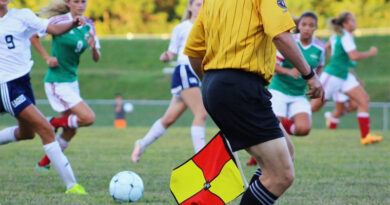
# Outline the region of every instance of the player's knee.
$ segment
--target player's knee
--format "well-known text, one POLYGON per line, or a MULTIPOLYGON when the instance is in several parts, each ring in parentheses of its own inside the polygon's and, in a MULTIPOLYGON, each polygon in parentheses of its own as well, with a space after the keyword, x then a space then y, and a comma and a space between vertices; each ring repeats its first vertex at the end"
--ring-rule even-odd
POLYGON ((292 185, 295 178, 295 176, 293 168, 286 168, 286 169, 282 171, 278 177, 276 178, 275 183, 277 186, 281 188, 286 190, 287 189, 292 185))
POLYGON ((29 140, 34 139, 35 135, 35 132, 25 132, 27 133, 22 133, 21 138, 24 140, 29 140))
POLYGON ((310 133, 311 129, 311 126, 309 125, 299 125, 301 126, 296 126, 295 129, 295 135, 298 136, 306 136, 310 133))
POLYGON ((199 112, 199 113, 195 115, 195 118, 199 119, 199 120, 204 122, 204 120, 205 122, 208 116, 207 112, 199 112))
POLYGON ((81 119, 82 123, 79 124, 82 124, 84 126, 88 126, 92 125, 95 121, 95 115, 92 111, 91 113, 88 113, 88 114, 81 117, 78 119, 81 119))

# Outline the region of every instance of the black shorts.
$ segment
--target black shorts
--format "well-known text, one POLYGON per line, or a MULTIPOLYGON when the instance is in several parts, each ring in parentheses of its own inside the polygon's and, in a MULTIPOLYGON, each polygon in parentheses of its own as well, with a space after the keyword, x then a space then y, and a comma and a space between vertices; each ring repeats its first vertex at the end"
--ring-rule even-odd
POLYGON ((273 113, 270 100, 272 96, 270 92, 265 87, 266 81, 258 75, 240 70, 236 69, 224 69, 222 70, 207 70, 203 79, 203 84, 202 94, 205 107, 211 117, 224 134, 229 141, 233 151, 235 151, 246 148, 271 140, 284 136, 279 126, 279 121, 273 113))

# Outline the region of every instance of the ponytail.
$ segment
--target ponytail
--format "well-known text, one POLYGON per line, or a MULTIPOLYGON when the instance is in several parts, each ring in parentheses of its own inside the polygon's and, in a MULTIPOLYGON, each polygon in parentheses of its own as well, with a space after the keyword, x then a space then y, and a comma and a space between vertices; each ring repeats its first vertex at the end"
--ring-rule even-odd
POLYGON ((339 14, 337 18, 334 18, 330 19, 329 26, 330 24, 330 29, 337 33, 341 35, 343 30, 343 24, 348 21, 348 18, 353 14, 349 12, 343 12, 339 14))
POLYGON ((70 8, 65 4, 71 0, 55 0, 57 1, 52 1, 52 3, 47 6, 41 8, 40 15, 48 18, 59 15, 65 14, 69 12, 70 12, 70 8))

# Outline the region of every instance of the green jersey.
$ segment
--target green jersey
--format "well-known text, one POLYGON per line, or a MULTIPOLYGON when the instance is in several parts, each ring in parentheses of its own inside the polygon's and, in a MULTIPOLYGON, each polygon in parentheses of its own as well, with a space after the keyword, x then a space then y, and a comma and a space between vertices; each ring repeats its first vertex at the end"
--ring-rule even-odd
MULTIPOLYGON (((289 75, 275 73, 274 77, 273 77, 270 86, 269 84, 269 89, 273 89, 283 93, 284 94, 292 96, 300 96, 305 95, 306 89, 306 81, 301 77, 295 78, 289 75)), ((294 34, 293 36, 297 43, 305 59, 311 68, 315 69, 319 67, 324 66, 325 58, 325 52, 323 43, 317 38, 313 37, 311 44, 307 46, 303 46, 300 41, 300 34, 294 34)), ((293 64, 282 56, 280 52, 277 52, 277 63, 281 66, 288 69, 292 69, 294 68, 293 64)))
POLYGON ((338 35, 333 35, 330 39, 332 51, 332 56, 330 62, 323 71, 333 76, 338 77, 342 79, 347 79, 347 75, 351 67, 355 67, 356 63, 351 60, 348 55, 348 52, 355 50, 356 50, 356 46, 354 42, 354 39, 352 34, 344 30, 342 36, 338 35))
MULTIPOLYGON (((89 32, 93 35, 96 41, 96 46, 99 50, 100 47, 98 39, 95 33, 95 29, 92 20, 85 18, 86 25, 75 28, 66 33, 62 35, 56 36, 53 35, 52 44, 52 56, 57 58, 59 65, 56 67, 49 67, 44 80, 46 82, 72 82, 77 81, 78 77, 78 72, 77 72, 81 54, 88 48, 88 44, 85 38, 89 39, 89 32)), ((50 19, 50 23, 59 24, 73 20, 71 14, 70 13, 62 15, 56 16, 50 19)))

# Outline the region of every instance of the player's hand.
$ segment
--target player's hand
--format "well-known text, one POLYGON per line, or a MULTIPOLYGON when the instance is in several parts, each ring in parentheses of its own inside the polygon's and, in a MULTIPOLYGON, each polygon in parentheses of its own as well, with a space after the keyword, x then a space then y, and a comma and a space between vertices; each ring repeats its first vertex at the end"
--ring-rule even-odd
POLYGON ((300 76, 301 75, 299 71, 295 68, 291 69, 289 69, 288 74, 289 75, 296 79, 298 79, 300 76))
POLYGON ((86 40, 88 44, 90 49, 95 49, 96 47, 96 42, 93 34, 89 32, 89 38, 85 38, 85 40, 86 40))
POLYGON ((165 62, 169 62, 170 60, 170 58, 168 52, 163 52, 160 57, 160 61, 165 62))
POLYGON ((46 60, 46 64, 47 63, 49 67, 57 67, 59 65, 58 62, 57 58, 55 57, 51 57, 51 56, 46 60))
POLYGON ((319 80, 316 75, 306 81, 308 85, 309 91, 305 94, 310 98, 312 99, 317 98, 323 98, 324 96, 324 91, 322 86, 319 80))
POLYGON ((85 23, 84 19, 82 17, 78 16, 74 18, 72 23, 73 27, 83 26, 85 23))
POLYGON ((375 46, 371 46, 369 50, 369 51, 371 55, 372 56, 376 56, 378 52, 378 50, 375 46))

